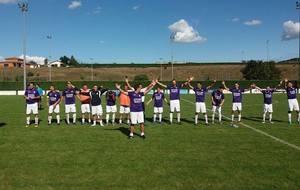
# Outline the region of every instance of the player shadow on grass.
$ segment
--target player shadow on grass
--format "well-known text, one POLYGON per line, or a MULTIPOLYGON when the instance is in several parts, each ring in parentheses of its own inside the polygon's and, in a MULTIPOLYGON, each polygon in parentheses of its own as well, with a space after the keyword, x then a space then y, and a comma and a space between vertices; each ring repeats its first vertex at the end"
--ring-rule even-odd
MULTIPOLYGON (((104 129, 104 130, 119 131, 124 135, 127 136, 129 136, 130 132, 127 126, 127 128, 125 127, 118 127, 120 128, 108 129, 104 129)), ((134 132, 135 137, 136 136, 138 136, 140 135, 134 132)))
POLYGON ((0 123, 0 128, 4 127, 8 124, 6 123, 2 123, 4 122, 0 123))
MULTIPOLYGON (((258 117, 256 116, 254 117, 243 117, 244 120, 253 121, 257 122, 261 122, 262 121, 262 117, 258 117)), ((273 122, 276 122, 281 123, 285 121, 280 120, 272 119, 273 122)), ((266 121, 268 121, 268 118, 266 118, 266 121)))

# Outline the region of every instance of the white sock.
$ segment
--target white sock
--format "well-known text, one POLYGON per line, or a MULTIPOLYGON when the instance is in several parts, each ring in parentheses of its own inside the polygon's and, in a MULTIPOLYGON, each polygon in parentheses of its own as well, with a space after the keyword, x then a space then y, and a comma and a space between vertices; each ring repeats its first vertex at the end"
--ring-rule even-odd
POLYGON ((52 116, 48 116, 48 123, 51 124, 52 120, 52 116))
POLYGON ((206 113, 205 116, 204 114, 206 125, 208 122, 208 117, 206 113))
POLYGON ((195 124, 198 124, 198 119, 199 115, 197 113, 195 116, 195 124))
POLYGON ((130 133, 130 137, 133 137, 134 136, 133 133, 130 133))
POLYGON ((119 124, 122 124, 122 119, 119 119, 119 124))
POLYGON ((272 113, 269 113, 269 120, 271 123, 272 119, 272 113))
POLYGON ((114 125, 115 121, 115 113, 113 113, 112 116, 112 122, 114 125))
POLYGON ((292 114, 290 113, 288 113, 288 120, 291 124, 292 118, 292 114))
POLYGON ((85 119, 83 117, 82 119, 82 123, 85 123, 85 119))
POLYGON ((88 122, 91 123, 91 119, 88 119, 88 122))
POLYGON ((222 122, 222 115, 221 110, 218 115, 220 117, 218 118, 220 123, 222 122))
POLYGON ((109 121, 109 114, 106 114, 106 122, 108 125, 109 121))
POLYGON ((58 125, 60 122, 60 115, 58 115, 56 117, 58 125))
POLYGON ((130 124, 130 120, 128 118, 127 123, 128 124, 130 124))
POLYGON ((30 116, 28 117, 26 117, 26 124, 29 125, 30 125, 30 116))
POLYGON ((37 117, 35 117, 35 125, 38 125, 39 123, 39 118, 37 117))
POLYGON ((174 122, 173 121, 173 113, 170 113, 170 123, 174 122))
POLYGON ((265 122, 266 117, 266 113, 264 111, 263 116, 263 122, 265 122))
POLYGON ((234 114, 232 114, 232 116, 230 117, 232 117, 231 121, 234 122, 234 114))
POLYGON ((213 112, 212 117, 212 122, 214 122, 215 118, 215 112, 213 112))
POLYGON ((73 123, 76 123, 76 113, 73 113, 73 123))
POLYGON ((100 123, 100 125, 103 126, 103 122, 101 118, 100 123))
POLYGON ((238 116, 238 120, 240 123, 241 119, 241 114, 239 114, 238 116))
POLYGON ((145 135, 144 132, 141 132, 141 136, 144 136, 145 135))
POLYGON ((177 113, 177 122, 180 123, 180 113, 177 113))
POLYGON ((156 117, 157 117, 156 113, 154 113, 153 118, 153 122, 156 122, 156 117))
POLYGON ((162 122, 162 113, 160 113, 159 116, 159 122, 162 122))
POLYGON ((94 120, 93 121, 93 125, 96 125, 96 122, 98 121, 94 120))
POLYGON ((66 114, 66 120, 68 124, 70 123, 70 119, 69 114, 66 114))

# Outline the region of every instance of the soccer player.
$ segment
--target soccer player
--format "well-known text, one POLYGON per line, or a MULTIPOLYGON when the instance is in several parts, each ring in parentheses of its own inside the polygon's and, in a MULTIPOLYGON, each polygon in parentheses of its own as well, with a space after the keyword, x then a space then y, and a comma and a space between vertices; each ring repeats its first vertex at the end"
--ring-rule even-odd
POLYGON ((59 105, 61 101, 61 93, 60 95, 59 91, 55 90, 55 88, 52 84, 50 87, 50 90, 47 95, 49 111, 48 109, 48 125, 51 125, 52 121, 52 117, 53 111, 56 115, 57 124, 60 125, 60 107, 59 105))
POLYGON ((40 97, 38 92, 35 88, 33 83, 30 83, 27 88, 25 92, 24 97, 26 100, 26 116, 27 114, 26 121, 26 127, 29 127, 30 123, 30 117, 32 113, 35 117, 35 127, 38 127, 39 122, 38 111, 38 101, 40 97))
POLYGON ((224 87, 220 86, 218 90, 213 91, 212 95, 211 99, 212 97, 212 122, 214 125, 215 115, 217 111, 218 113, 218 118, 220 125, 222 122, 222 107, 225 101, 225 97, 223 92, 224 88, 224 87))
POLYGON ((127 92, 121 89, 121 86, 118 84, 116 84, 116 88, 122 93, 127 94, 130 98, 130 114, 131 122, 129 138, 133 138, 134 134, 135 125, 140 124, 141 132, 141 137, 145 139, 144 120, 144 112, 142 102, 142 97, 144 96, 155 86, 156 82, 154 81, 153 80, 150 86, 152 86, 145 91, 146 92, 141 92, 141 89, 140 85, 136 85, 135 87, 135 91, 131 92, 127 92))
POLYGON ((215 79, 209 86, 203 86, 201 82, 198 82, 196 86, 194 87, 189 83, 187 84, 189 88, 193 90, 195 93, 196 103, 195 120, 195 125, 199 124, 198 123, 199 114, 202 113, 204 116, 205 120, 205 124, 208 125, 208 118, 206 109, 205 98, 206 92, 216 83, 215 79))
POLYGON ((65 99, 65 105, 66 121, 69 126, 70 122, 70 112, 72 115, 73 119, 73 123, 75 126, 76 122, 76 97, 78 94, 78 93, 77 89, 73 86, 71 82, 67 82, 67 88, 63 91, 62 96, 62 100, 65 99))
POLYGON ((242 104, 242 94, 247 91, 250 91, 247 89, 240 88, 240 87, 239 83, 235 83, 234 87, 230 88, 229 90, 226 85, 224 80, 222 83, 225 89, 231 92, 232 94, 233 99, 232 100, 232 117, 231 115, 232 126, 234 126, 234 121, 235 113, 239 114, 238 115, 238 122, 241 122, 241 118, 242 104))
MULTIPOLYGON (((120 109, 119 112, 120 113, 119 120, 119 124, 122 124, 122 120, 123 116, 126 117, 127 117, 127 124, 130 124, 130 99, 128 95, 124 93, 120 93, 119 96, 120 109)), ((129 88, 128 85, 125 85, 124 89, 125 93, 126 91, 127 93, 129 88)))
POLYGON ((166 98, 165 98, 164 94, 159 87, 158 87, 156 92, 154 93, 152 97, 147 103, 148 106, 154 99, 154 108, 153 121, 155 124, 157 116, 158 114, 159 120, 160 125, 162 122, 163 106, 163 102, 164 100, 167 104, 168 102, 166 98))
POLYGON ((115 121, 115 115, 117 111, 116 100, 116 92, 109 90, 106 94, 106 124, 110 123, 109 122, 110 112, 112 115, 112 125, 114 125, 115 121))
POLYGON ((263 120, 262 123, 265 123, 266 119, 267 112, 269 115, 269 121, 272 125, 273 124, 272 119, 273 108, 272 101, 273 93, 277 90, 275 89, 270 88, 270 86, 266 86, 268 87, 264 90, 254 84, 253 83, 253 88, 257 89, 258 90, 263 94, 264 100, 263 116, 263 120))
POLYGON ((292 122, 292 112, 294 111, 298 114, 298 118, 297 120, 300 125, 300 117, 299 106, 297 98, 297 89, 294 87, 292 82, 287 79, 285 79, 284 82, 284 86, 286 90, 288 101, 289 110, 288 111, 288 121, 291 126, 292 122))
POLYGON ((80 99, 81 103, 82 122, 82 125, 86 124, 85 123, 85 116, 87 113, 88 117, 88 122, 90 125, 91 121, 90 100, 91 100, 90 95, 90 90, 89 90, 87 85, 83 85, 82 89, 80 89, 78 97, 80 99))
POLYGON ((187 85, 187 83, 191 82, 191 79, 188 79, 188 82, 187 82, 183 84, 177 84, 176 80, 174 78, 172 81, 172 84, 167 86, 163 84, 158 81, 157 80, 157 84, 158 84, 163 87, 169 90, 170 96, 170 124, 174 123, 173 122, 173 114, 176 110, 177 114, 177 121, 179 125, 181 123, 180 116, 180 89, 186 85, 187 85))
POLYGON ((94 85, 92 90, 90 91, 91 103, 93 119, 93 123, 92 126, 96 126, 98 120, 99 121, 101 127, 105 126, 103 124, 102 117, 103 111, 101 103, 101 97, 107 90, 102 88, 98 88, 98 86, 96 85, 94 85))
POLYGON ((40 99, 39 97, 38 102, 38 109, 41 110, 42 108, 42 96, 44 95, 44 91, 40 86, 39 84, 36 84, 36 90, 38 91, 40 99))

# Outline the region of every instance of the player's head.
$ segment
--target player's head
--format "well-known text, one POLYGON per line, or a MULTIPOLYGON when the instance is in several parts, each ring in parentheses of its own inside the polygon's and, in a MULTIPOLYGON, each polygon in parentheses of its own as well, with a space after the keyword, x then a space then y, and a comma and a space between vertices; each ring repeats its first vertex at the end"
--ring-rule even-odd
POLYGON ((34 87, 34 83, 32 82, 31 81, 28 85, 28 87, 29 89, 33 89, 34 87))
POLYGON ((198 88, 202 88, 202 83, 200 82, 198 82, 197 85, 198 88))
POLYGON ((54 85, 51 85, 50 87, 50 91, 54 91, 55 89, 54 85))
POLYGON ((288 81, 287 86, 291 88, 292 86, 293 88, 293 83, 290 81, 288 81))
POLYGON ((143 89, 141 88, 143 88, 142 84, 139 84, 139 88, 143 89))
POLYGON ((134 87, 134 88, 136 92, 140 92, 142 88, 141 85, 142 84, 136 84, 134 87))
POLYGON ((223 92, 224 91, 224 87, 222 86, 220 86, 219 89, 220 92, 223 92))
POLYGON ((235 83, 235 88, 239 89, 238 88, 240 87, 239 83, 235 83))
POLYGON ((271 90, 271 88, 272 87, 268 86, 267 85, 266 90, 271 90))
POLYGON ((93 85, 93 90, 96 91, 98 90, 98 86, 97 85, 93 85))
POLYGON ((173 79, 172 81, 172 85, 176 86, 175 85, 177 84, 176 79, 173 79))
POLYGON ((159 87, 157 87, 157 92, 161 92, 161 88, 159 87))
POLYGON ((82 88, 83 90, 87 90, 88 88, 88 87, 85 83, 82 88))
POLYGON ((67 83, 67 88, 69 88, 69 89, 73 87, 72 83, 69 81, 67 83))
POLYGON ((125 85, 124 88, 125 91, 128 91, 129 88, 128 85, 125 85))

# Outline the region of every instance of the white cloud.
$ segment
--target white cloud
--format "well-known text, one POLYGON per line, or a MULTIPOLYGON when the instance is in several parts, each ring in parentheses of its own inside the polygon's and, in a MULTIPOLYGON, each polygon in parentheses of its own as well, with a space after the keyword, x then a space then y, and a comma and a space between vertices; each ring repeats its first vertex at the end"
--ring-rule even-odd
POLYGON ((290 20, 283 23, 283 28, 284 32, 283 30, 282 40, 289 40, 299 38, 299 34, 300 26, 299 22, 294 22, 290 20))
POLYGON ((0 4, 6 4, 15 3, 18 1, 16 0, 0 0, 0 4))
POLYGON ((72 1, 68 6, 69 9, 76 9, 82 6, 82 5, 81 1, 72 1))
POLYGON ((188 24, 188 22, 183 19, 180 20, 174 23, 168 27, 169 29, 173 34, 172 38, 174 42, 185 43, 201 42, 205 42, 207 39, 199 35, 198 31, 196 31, 193 27, 188 24))
MULTIPOLYGON (((37 63, 39 65, 44 65, 46 57, 45 59, 45 57, 33 56, 26 56, 26 61, 27 63, 31 61, 33 61, 37 63)), ((20 56, 18 57, 23 59, 23 55, 20 56)))
POLYGON ((235 17, 230 20, 233 22, 237 22, 241 20, 239 19, 241 18, 235 17))
POLYGON ((135 6, 134 7, 133 5, 132 10, 136 11, 140 9, 140 6, 138 5, 135 6))
POLYGON ((103 7, 100 6, 96 7, 96 9, 91 13, 95 14, 99 14, 101 12, 102 8, 103 7))
POLYGON ((262 21, 261 20, 253 19, 251 20, 245 21, 244 24, 248 26, 255 26, 263 24, 262 23, 262 21))

